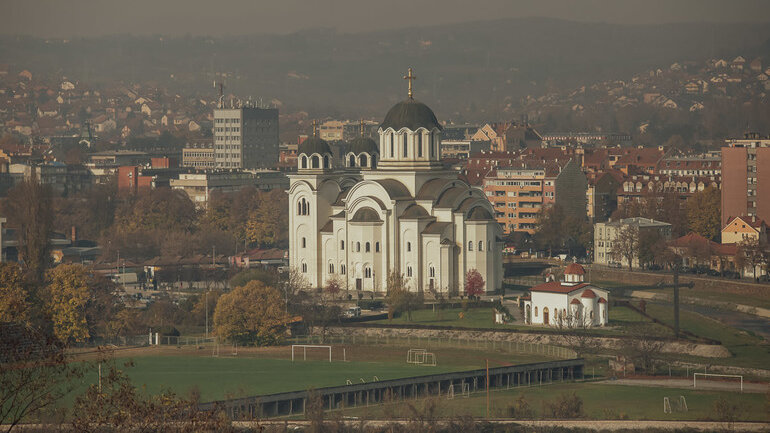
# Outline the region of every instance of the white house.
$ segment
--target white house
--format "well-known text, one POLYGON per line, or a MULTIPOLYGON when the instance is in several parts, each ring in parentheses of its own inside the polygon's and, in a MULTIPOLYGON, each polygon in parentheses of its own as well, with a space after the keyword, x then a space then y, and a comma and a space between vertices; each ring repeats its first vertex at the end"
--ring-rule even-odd
POLYGON ((584 280, 585 270, 581 265, 573 263, 566 267, 563 281, 557 281, 551 280, 530 289, 530 296, 524 298, 525 324, 571 328, 580 327, 605 326, 608 322, 608 291, 597 287, 584 280))
POLYGON ((331 279, 339 279, 343 288, 381 292, 387 291, 387 276, 392 270, 403 274, 411 291, 419 292, 433 290, 453 295, 462 294, 466 271, 476 269, 483 276, 486 291, 494 291, 502 287, 502 251, 501 229, 494 217, 494 210, 482 191, 471 187, 441 163, 441 126, 431 108, 411 98, 411 85, 409 98, 395 105, 387 114, 379 129, 379 143, 362 136, 349 143, 342 168, 337 165, 327 142, 314 134, 298 146, 298 172, 290 176, 289 264, 297 268, 314 287, 323 287, 331 279))

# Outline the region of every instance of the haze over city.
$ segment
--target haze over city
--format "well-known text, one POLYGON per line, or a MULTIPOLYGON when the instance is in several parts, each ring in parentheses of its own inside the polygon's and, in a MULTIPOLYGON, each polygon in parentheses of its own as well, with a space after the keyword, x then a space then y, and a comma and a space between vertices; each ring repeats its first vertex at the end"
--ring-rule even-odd
POLYGON ((290 432, 579 432, 623 429, 629 432, 770 431, 770 2, 699 0, 386 1, 0 0, 0 428, 5 431, 290 432))

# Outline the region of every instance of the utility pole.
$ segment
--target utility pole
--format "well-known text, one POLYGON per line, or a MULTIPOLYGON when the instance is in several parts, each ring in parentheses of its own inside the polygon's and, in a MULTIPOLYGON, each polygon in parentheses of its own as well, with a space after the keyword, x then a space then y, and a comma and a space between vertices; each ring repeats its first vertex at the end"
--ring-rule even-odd
POLYGON ((487 358, 486 363, 486 418, 489 419, 490 417, 490 394, 489 373, 489 362, 487 358))
POLYGON ((680 302, 679 295, 679 288, 682 287, 693 288, 695 284, 691 281, 685 284, 680 284, 679 279, 680 265, 676 264, 673 269, 673 284, 663 284, 662 282, 657 285, 658 288, 673 288, 674 325, 675 338, 679 338, 680 331, 679 320, 679 306, 680 302))

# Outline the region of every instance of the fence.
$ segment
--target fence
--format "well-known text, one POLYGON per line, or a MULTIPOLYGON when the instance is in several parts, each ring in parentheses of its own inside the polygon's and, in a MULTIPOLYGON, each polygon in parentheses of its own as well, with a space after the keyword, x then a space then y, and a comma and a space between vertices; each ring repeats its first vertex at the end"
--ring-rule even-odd
POLYGON ((492 350, 500 350, 515 353, 537 354, 560 359, 570 359, 578 357, 576 352, 568 348, 535 343, 464 338, 448 336, 444 337, 406 337, 355 335, 328 336, 314 335, 289 338, 289 344, 318 344, 365 345, 389 345, 409 347, 417 347, 429 349, 440 347, 466 348, 492 350))

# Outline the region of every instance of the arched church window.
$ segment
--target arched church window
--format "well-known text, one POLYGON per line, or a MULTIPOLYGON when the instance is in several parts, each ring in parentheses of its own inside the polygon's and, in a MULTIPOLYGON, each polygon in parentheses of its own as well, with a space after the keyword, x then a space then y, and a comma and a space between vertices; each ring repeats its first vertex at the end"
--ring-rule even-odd
POLYGON ((417 134, 417 143, 418 157, 422 157, 423 155, 423 145, 422 134, 421 132, 417 134))
POLYGON ((301 200, 297 202, 297 215, 302 215, 302 202, 301 200))
POLYGON ((343 275, 347 274, 346 273, 346 266, 344 264, 340 264, 340 273, 343 275))
POLYGON ((330 168, 330 159, 328 155, 324 155, 323 159, 324 163, 324 168, 330 168))
POLYGON ((594 313, 592 309, 590 312, 590 318, 592 321, 594 317, 594 313))
POLYGON ((365 274, 365 278, 371 278, 371 268, 367 267, 366 266, 364 273, 365 274))
POLYGON ((409 266, 407 268, 407 277, 412 277, 412 268, 413 267, 409 266))
POLYGON ((332 274, 334 273, 334 267, 333 263, 329 263, 329 273, 332 274))
POLYGON ((468 251, 473 251, 473 241, 469 241, 468 244, 468 251))
POLYGON ((380 244, 378 240, 376 243, 375 241, 375 252, 380 252, 380 244))
POLYGON ((406 251, 409 252, 411 251, 411 244, 412 243, 408 242, 406 244, 406 251))
POLYGON ((435 277, 435 269, 432 265, 429 269, 429 275, 431 278, 435 277))
POLYGON ((355 165, 355 156, 351 154, 349 158, 349 167, 354 167, 355 165))
POLYGON ((434 135, 432 131, 431 130, 429 137, 429 150, 431 160, 433 157, 434 159, 434 135))
POLYGON ((395 132, 392 132, 390 135, 390 157, 393 158, 394 156, 394 140, 395 132))
POLYGON ((313 155, 311 158, 311 162, 312 168, 320 168, 320 163, 319 156, 317 155, 313 155))
POLYGON ((304 236, 301 240, 301 244, 302 248, 306 248, 306 239, 304 236))
POLYGON ((370 242, 366 242, 365 245, 365 252, 370 252, 371 248, 370 247, 370 242))
POLYGON ((309 213, 309 208, 308 203, 304 198, 301 200, 302 214, 303 215, 308 215, 309 213))
POLYGON ((365 155, 361 155, 360 158, 360 164, 358 164, 362 167, 367 167, 367 156, 365 155))
POLYGON ((307 158, 304 154, 301 158, 301 168, 306 169, 308 165, 307 158))
POLYGON ((372 169, 376 169, 377 167, 377 159, 376 155, 374 155, 372 156, 371 167, 372 169))
POLYGON ((345 248, 345 242, 346 241, 342 240, 340 242, 340 250, 344 250, 345 248))
POLYGON ((307 273, 307 264, 303 262, 301 265, 301 269, 302 273, 307 273))
POLYGON ((405 132, 402 134, 403 138, 403 157, 408 157, 408 143, 407 138, 408 136, 406 132, 405 132))
POLYGON ((537 317, 538 317, 538 309, 537 305, 534 309, 534 316, 537 317))
POLYGON ((483 241, 479 241, 478 244, 478 251, 481 252, 483 251, 483 241))
POLYGON ((361 248, 361 246, 360 242, 357 242, 356 245, 356 252, 360 252, 361 248))

